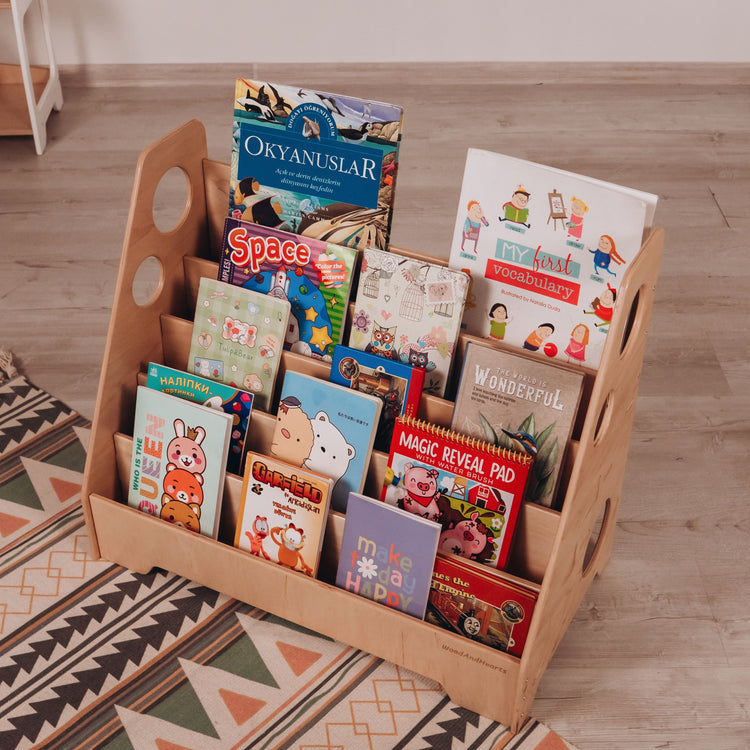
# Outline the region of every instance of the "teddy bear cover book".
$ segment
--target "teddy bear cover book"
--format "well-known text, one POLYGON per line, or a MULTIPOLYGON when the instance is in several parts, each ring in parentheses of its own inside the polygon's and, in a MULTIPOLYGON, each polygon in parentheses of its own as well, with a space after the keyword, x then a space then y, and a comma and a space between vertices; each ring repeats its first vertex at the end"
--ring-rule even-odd
POLYGON ((316 577, 325 530, 333 480, 316 473, 258 453, 252 452, 247 454, 234 546, 312 577, 316 577))
POLYGON ((358 493, 350 493, 336 577, 336 586, 420 619, 424 618, 440 531, 438 524, 358 493))
POLYGON ((232 416, 232 427, 227 464, 227 471, 240 475, 254 398, 252 393, 215 381, 168 367, 151 361, 147 368, 146 386, 190 401, 221 410, 232 416))
POLYGON ((196 374, 248 391, 254 395, 254 405, 264 411, 269 411, 290 316, 290 305, 288 301, 220 281, 202 277, 199 284, 187 368, 196 374))
POLYGON ((311 89, 238 77, 235 84, 228 216, 353 248, 377 247, 386 250, 389 242, 404 110, 397 105, 311 89))
POLYGON ((502 341, 545 358, 556 359, 598 369, 623 275, 640 252, 645 229, 653 217, 657 196, 501 154, 469 148, 467 156, 449 257, 449 266, 468 272, 473 280, 462 323, 469 334, 502 341))
POLYGON ((468 274, 432 262, 414 259, 392 252, 367 249, 363 254, 348 345, 384 358, 402 362, 425 370, 424 392, 444 398, 459 333, 469 282, 468 274))
POLYGON ((499 569, 504 568, 507 562, 519 511, 533 461, 530 455, 498 447, 421 420, 404 417, 397 420, 380 499, 399 508, 436 522, 441 526, 439 549, 499 569))
POLYGON ((329 243, 227 217, 225 222, 218 276, 219 280, 290 301, 291 317, 284 343, 284 348, 309 357, 329 360, 335 345, 341 343, 357 257, 356 249, 329 243))
POLYGON ((333 479, 332 509, 345 513, 349 491, 361 492, 364 486, 382 405, 379 398, 294 371, 287 371, 284 377, 270 451, 271 456, 318 473, 333 479))
POLYGON ((525 495, 525 500, 549 507, 557 507, 556 494, 567 444, 573 430, 583 386, 583 373, 552 362, 470 341, 466 345, 452 417, 451 429, 505 448, 528 453, 535 458, 525 495))
POLYGON ((216 538, 218 531, 228 451, 232 426, 232 416, 220 410, 193 403, 172 395, 143 386, 137 386, 128 502, 130 506, 193 532, 216 538))

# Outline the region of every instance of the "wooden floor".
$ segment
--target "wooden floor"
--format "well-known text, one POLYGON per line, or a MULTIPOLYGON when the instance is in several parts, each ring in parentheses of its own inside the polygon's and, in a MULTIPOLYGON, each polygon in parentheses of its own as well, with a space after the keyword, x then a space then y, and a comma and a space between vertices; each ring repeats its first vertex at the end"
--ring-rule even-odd
MULTIPOLYGON (((137 154, 143 147, 191 117, 204 121, 211 158, 229 161, 233 79, 239 74, 390 101, 405 106, 405 123, 392 242, 397 245, 447 257, 467 147, 478 147, 514 155, 659 194, 656 224, 666 227, 666 244, 631 443, 627 475, 611 564, 591 588, 545 675, 530 713, 583 750, 675 747, 684 750, 746 750, 750 745, 750 394, 750 66, 700 65, 668 66, 452 64, 353 66, 348 65, 113 67, 62 70, 64 109, 49 120, 47 153, 37 158, 31 137, 0 137, 0 345, 15 352, 17 367, 31 380, 91 418, 137 154)), ((180 212, 166 187, 158 213, 180 212)))

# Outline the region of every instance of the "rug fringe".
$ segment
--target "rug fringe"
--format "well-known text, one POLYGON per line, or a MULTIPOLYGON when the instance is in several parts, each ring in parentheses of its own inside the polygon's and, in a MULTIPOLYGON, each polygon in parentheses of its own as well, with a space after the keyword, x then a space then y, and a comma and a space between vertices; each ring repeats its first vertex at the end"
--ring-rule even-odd
POLYGON ((0 382, 16 377, 19 374, 13 364, 13 356, 11 352, 0 348, 0 382))

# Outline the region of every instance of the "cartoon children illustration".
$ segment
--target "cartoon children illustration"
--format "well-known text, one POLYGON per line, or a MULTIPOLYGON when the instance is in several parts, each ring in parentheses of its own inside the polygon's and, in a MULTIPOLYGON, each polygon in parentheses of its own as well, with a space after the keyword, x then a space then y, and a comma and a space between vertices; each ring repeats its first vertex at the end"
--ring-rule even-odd
POLYGON ((529 209, 527 208, 530 198, 530 193, 521 185, 519 185, 509 201, 503 204, 502 208, 504 212, 504 216, 499 217, 500 222, 508 221, 530 227, 528 220, 529 209))
POLYGON ((505 336, 506 325, 512 321, 512 318, 509 318, 506 305, 502 303, 494 303, 490 309, 488 317, 490 321, 490 329, 489 336, 494 339, 503 340, 505 336))
POLYGON ((566 224, 568 231, 568 237, 576 241, 580 242, 582 233, 584 215, 588 212, 589 208, 587 204, 579 198, 574 195, 571 199, 571 214, 566 224))
POLYGON ((538 351, 546 339, 554 333, 555 328, 552 323, 543 323, 531 332, 524 342, 523 348, 530 351, 538 351))
POLYGON ((610 262, 613 261, 617 264, 623 264, 627 261, 617 253, 614 240, 611 236, 603 234, 600 238, 596 250, 587 249, 594 255, 594 265, 596 274, 599 275, 600 268, 614 276, 616 275, 614 271, 610 270, 610 262))
POLYGON ((481 205, 476 201, 473 200, 468 203, 467 210, 467 217, 463 225, 461 251, 466 252, 465 244, 468 239, 475 244, 471 250, 475 255, 480 231, 482 225, 489 226, 489 223, 485 217, 481 205))
POLYGON ((580 322, 572 329, 569 343, 564 352, 571 359, 581 362, 585 362, 586 347, 589 342, 589 336, 590 332, 588 326, 580 322))
POLYGON ((614 305, 616 300, 616 290, 607 282, 607 289, 602 291, 601 295, 597 297, 591 302, 592 310, 583 310, 584 314, 594 314, 603 322, 595 323, 595 327, 601 329, 609 326, 612 319, 614 305))

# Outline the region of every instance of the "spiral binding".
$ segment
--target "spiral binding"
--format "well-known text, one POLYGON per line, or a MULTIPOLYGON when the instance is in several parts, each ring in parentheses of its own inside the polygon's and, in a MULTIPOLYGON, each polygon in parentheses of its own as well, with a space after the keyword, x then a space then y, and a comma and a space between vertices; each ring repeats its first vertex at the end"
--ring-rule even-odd
POLYGON ((416 430, 424 432, 452 443, 456 443, 463 446, 525 466, 529 465, 533 459, 531 455, 503 447, 494 445, 485 440, 475 437, 469 436, 427 421, 409 416, 398 417, 397 423, 416 430))

